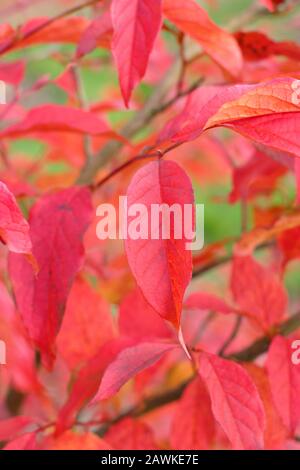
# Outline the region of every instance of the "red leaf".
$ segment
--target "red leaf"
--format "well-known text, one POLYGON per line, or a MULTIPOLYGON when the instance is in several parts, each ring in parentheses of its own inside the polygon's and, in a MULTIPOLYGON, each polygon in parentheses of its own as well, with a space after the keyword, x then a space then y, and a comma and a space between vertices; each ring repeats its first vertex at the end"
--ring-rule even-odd
POLYGON ((110 38, 112 34, 113 30, 110 12, 105 12, 98 17, 94 19, 91 23, 83 33, 78 44, 76 54, 78 59, 79 58, 93 51, 100 43, 102 47, 110 42, 110 38))
POLYGON ((259 85, 251 89, 240 97, 232 101, 226 102, 211 119, 209 119, 205 126, 205 130, 217 126, 224 126, 234 130, 266 146, 295 155, 300 156, 300 144, 299 140, 300 118, 300 107, 294 98, 295 92, 293 86, 295 79, 291 78, 274 79, 273 81, 259 85))
POLYGON ((299 61, 300 55, 300 47, 296 43, 285 41, 287 42, 277 42, 273 41, 264 34, 258 31, 240 32, 235 33, 235 34, 244 56, 246 60, 254 61, 266 58, 273 55, 283 55, 299 61))
POLYGON ((121 335, 130 337, 140 341, 158 339, 170 339, 173 335, 171 330, 161 317, 157 315, 157 313, 146 301, 138 288, 126 296, 120 307, 119 322, 120 331, 121 335))
POLYGON ((274 405, 274 402, 272 398, 271 390, 267 374, 265 370, 256 365, 251 363, 246 363, 245 368, 250 375, 258 389, 261 398, 263 402, 266 416, 266 423, 264 436, 265 442, 265 449, 275 449, 282 448, 288 436, 287 430, 284 426, 274 405))
POLYGON ((235 256, 233 263, 231 286, 236 301, 240 307, 248 316, 252 318, 267 332, 273 327, 279 324, 282 320, 284 316, 287 303, 287 296, 284 287, 277 277, 269 270, 268 270, 250 256, 235 256))
POLYGON ((160 136, 159 141, 169 140, 180 143, 195 139, 205 130, 221 126, 227 127, 269 148, 291 155, 300 156, 299 130, 300 126, 300 108, 295 99, 295 91, 293 87, 294 78, 280 78, 258 85, 238 85, 227 87, 202 87, 191 95, 187 100, 183 112, 169 122, 160 136))
POLYGON ((31 212, 30 219, 31 228, 30 232, 33 245, 33 253, 39 267, 39 271, 36 277, 28 261, 19 255, 11 254, 9 258, 9 269, 19 310, 30 337, 42 353, 45 363, 50 367, 55 356, 54 342, 62 321, 67 297, 75 276, 80 268, 83 258, 82 238, 90 222, 92 211, 90 193, 86 188, 75 187, 45 196, 36 203, 31 212))
POLYGON ((207 293, 203 292, 195 292, 188 297, 184 304, 185 308, 190 309, 209 310, 220 313, 229 314, 235 312, 236 309, 228 304, 222 299, 212 294, 207 293))
MULTIPOLYGON (((130 239, 129 234, 125 244, 129 265, 138 285, 147 301, 160 315, 179 328, 183 296, 192 274, 192 266, 191 253, 185 246, 188 240, 184 232, 182 219, 182 239, 174 239, 174 224, 170 223, 170 239, 162 239, 161 220, 159 226, 153 228, 159 230, 158 239, 152 239, 149 231, 147 239, 130 239)), ((133 204, 140 203, 147 207, 148 218, 153 204, 167 204, 169 207, 177 203, 181 208, 183 214, 184 204, 193 204, 194 200, 191 182, 185 173, 175 162, 160 160, 148 164, 139 170, 132 179, 127 192, 129 209, 133 204)))
POLYGON ((113 361, 109 365, 105 372, 98 392, 93 401, 101 400, 109 398, 118 392, 118 391, 124 384, 138 373, 154 364, 163 357, 163 355, 178 346, 177 344, 163 343, 145 342, 123 349, 113 361))
POLYGON ((53 43, 77 43, 79 40, 83 32, 88 26, 89 22, 86 18, 80 17, 74 17, 60 18, 53 22, 51 18, 44 17, 40 18, 34 18, 30 20, 14 32, 11 28, 4 37, 4 39, 0 44, 0 54, 2 54, 9 50, 23 48, 37 44, 53 43))
POLYGON ((262 449, 264 445, 264 434, 265 418, 263 405, 255 385, 246 371, 239 365, 231 361, 225 360, 217 356, 206 353, 201 353, 199 360, 199 372, 208 389, 212 404, 212 410, 215 417, 231 442, 234 449, 239 450, 253 450, 262 449))
POLYGON ((207 450, 212 444, 215 433, 215 422, 211 410, 211 402, 205 386, 200 378, 196 378, 193 382, 188 385, 182 397, 178 402, 172 424, 171 435, 171 444, 174 449, 179 450, 183 449, 194 450, 207 450))
POLYGON ((29 226, 26 220, 23 216, 18 206, 15 198, 4 183, 0 182, 0 236, 2 241, 6 244, 11 252, 20 253, 25 253, 29 254, 31 252, 32 246, 29 234, 29 226))
POLYGON ((109 128, 106 123, 92 113, 78 109, 54 104, 49 104, 37 107, 29 111, 23 120, 18 123, 8 127, 0 133, 2 138, 23 136, 35 132, 72 132, 80 134, 85 134, 111 136, 115 134, 109 128))
POLYGON ((292 345, 292 341, 278 335, 273 341, 269 350, 266 364, 273 398, 275 405, 282 420, 285 425, 291 433, 293 435, 297 427, 300 423, 300 403, 299 399, 300 391, 300 366, 292 363, 292 356, 293 352, 292 345))
POLYGON ((115 336, 115 330, 109 306, 96 291, 89 286, 85 281, 78 279, 74 284, 68 299, 66 310, 61 328, 57 338, 57 346, 58 350, 70 368, 75 368, 91 358, 96 354, 100 347, 115 336))
POLYGON ((112 22, 114 31, 112 49, 117 65, 121 89, 124 100, 127 107, 129 102, 132 91, 137 83, 139 83, 145 74, 149 58, 151 52, 158 32, 161 24, 161 0, 113 0, 111 8, 112 22))
POLYGON ((150 427, 146 424, 142 422, 135 420, 131 418, 126 418, 121 421, 110 428, 108 432, 106 433, 105 438, 115 449, 122 450, 153 450, 157 449, 154 439, 153 433, 150 427))
POLYGON ((214 60, 232 75, 236 76, 241 72, 242 66, 242 56, 237 42, 233 36, 223 30, 214 23, 210 19, 206 11, 202 8, 193 0, 163 0, 163 10, 168 19, 176 25, 180 30, 196 39, 207 53, 214 60))

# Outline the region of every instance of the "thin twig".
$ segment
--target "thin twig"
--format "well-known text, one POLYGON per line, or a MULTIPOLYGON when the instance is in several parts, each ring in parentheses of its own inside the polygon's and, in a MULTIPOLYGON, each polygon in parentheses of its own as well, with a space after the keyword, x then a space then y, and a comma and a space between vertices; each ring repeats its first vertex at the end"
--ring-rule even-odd
POLYGON ((236 321, 231 333, 223 345, 220 349, 218 353, 218 355, 222 357, 225 353, 229 346, 230 346, 237 336, 240 330, 240 329, 242 322, 242 317, 238 315, 236 319, 236 321))

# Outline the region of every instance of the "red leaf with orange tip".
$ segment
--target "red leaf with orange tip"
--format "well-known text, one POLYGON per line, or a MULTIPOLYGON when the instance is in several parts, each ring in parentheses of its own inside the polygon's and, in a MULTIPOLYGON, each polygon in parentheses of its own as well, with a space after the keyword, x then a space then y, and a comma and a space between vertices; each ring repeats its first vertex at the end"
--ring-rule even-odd
POLYGON ((180 450, 180 449, 197 450, 201 449, 204 450, 209 449, 213 442, 215 431, 215 421, 211 409, 211 402, 207 390, 199 376, 189 384, 185 390, 183 395, 177 403, 177 405, 172 423, 171 436, 171 444, 173 449, 180 450))
POLYGON ((0 54, 3 54, 9 51, 38 44, 44 44, 52 42, 57 43, 77 43, 90 22, 87 19, 82 17, 67 17, 58 19, 52 23, 52 18, 43 17, 39 18, 33 18, 16 30, 10 29, 0 42, 0 54))
POLYGON ((140 421, 130 418, 126 418, 118 423, 112 426, 106 434, 105 437, 108 443, 112 445, 112 447, 121 450, 153 450, 157 449, 154 439, 153 433, 151 429, 147 424, 140 421))
POLYGON ((68 294, 76 274, 80 268, 83 258, 83 251, 82 238, 90 222, 92 209, 89 190, 85 188, 75 187, 42 197, 32 209, 30 216, 30 233, 33 245, 33 254, 40 268, 36 276, 33 272, 32 267, 24 257, 12 253, 9 258, 9 270, 19 310, 31 339, 40 350, 46 365, 51 366, 55 356, 55 339, 61 324, 68 294))
POLYGON ((0 239, 6 244, 11 252, 20 253, 31 253, 32 245, 29 233, 29 224, 23 216, 18 206, 15 198, 4 183, 0 182, 0 239))
POLYGON ((187 98, 185 107, 182 112, 168 123, 159 138, 159 142, 170 141, 181 143, 195 139, 201 135, 203 131, 216 127, 223 126, 235 131, 267 147, 291 156, 300 156, 299 130, 300 126, 300 109, 299 100, 294 98, 296 93, 294 87, 295 79, 290 77, 275 79, 271 81, 256 85, 239 85, 220 87, 202 87, 187 98))
POLYGON ((266 365, 268 373, 273 399, 278 412, 283 422, 292 435, 293 435, 297 427, 300 423, 300 403, 299 399, 300 391, 300 369, 298 364, 293 364, 292 359, 293 350, 292 347, 292 341, 278 335, 272 342, 268 354, 266 365))
POLYGON ((121 89, 124 101, 128 108, 129 101, 132 91, 144 76, 147 68, 148 60, 161 24, 161 0, 113 0, 111 7, 112 24, 114 29, 112 48, 118 70, 121 89))
MULTIPOLYGON (((174 224, 170 223, 170 239, 163 239, 162 223, 161 219, 158 226, 150 227, 156 231, 156 240, 147 229, 148 239, 132 239, 129 232, 125 244, 129 265, 138 285, 149 304, 165 319, 179 328, 183 296, 191 278, 192 268, 191 251, 186 248, 186 244, 189 240, 184 232, 183 219, 182 216, 181 226, 176 228, 182 229, 182 239, 176 239, 174 235, 175 228, 174 224)), ((134 176, 127 190, 127 200, 129 209, 133 204, 143 204, 147 209, 148 217, 151 212, 151 205, 158 204, 167 204, 171 206, 176 203, 183 213, 184 204, 194 205, 193 191, 190 180, 183 170, 175 162, 159 160, 148 164, 140 169, 134 176)), ((130 229, 130 216, 128 225, 130 229)), ((151 224, 149 220, 148 230, 151 224)))
POLYGON ((262 402, 255 385, 250 377, 243 367, 231 361, 225 360, 217 356, 202 352, 199 358, 199 373, 207 387, 212 404, 212 410, 215 418, 220 424, 230 441, 235 450, 254 450, 263 449, 264 445, 264 438, 265 416, 262 402))
POLYGON ((231 287, 236 301, 243 312, 256 321, 267 333, 273 327, 279 324, 284 317, 287 304, 287 296, 284 287, 278 278, 269 270, 264 267, 250 256, 235 256, 233 263, 231 283, 231 287))
POLYGON ((109 306, 103 298, 84 280, 79 279, 75 281, 69 296, 64 317, 60 331, 57 338, 57 346, 58 350, 70 368, 77 368, 96 354, 100 347, 115 336, 116 332, 109 306))
POLYGON ((224 126, 236 131, 249 138, 277 150, 286 152, 300 157, 300 144, 299 140, 300 118, 300 106, 298 101, 294 99, 295 92, 293 86, 294 78, 282 78, 250 88, 248 92, 244 93, 238 98, 224 103, 219 109, 208 121, 205 126, 205 130, 217 126, 224 126))
POLYGON ((205 10, 193 0, 163 0, 163 11, 166 17, 177 26, 180 30, 196 39, 207 53, 209 55, 228 72, 232 75, 238 76, 242 68, 242 56, 238 45, 235 39, 231 34, 226 32, 216 25, 209 17, 205 10))

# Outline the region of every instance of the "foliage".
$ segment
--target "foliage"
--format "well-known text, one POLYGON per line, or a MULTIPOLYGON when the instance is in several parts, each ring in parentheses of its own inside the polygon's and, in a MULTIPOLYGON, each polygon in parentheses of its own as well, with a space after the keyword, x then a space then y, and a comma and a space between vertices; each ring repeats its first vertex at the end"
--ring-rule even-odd
POLYGON ((0 50, 0 80, 6 84, 6 104, 0 104, 0 145, 1 167, 0 198, 1 273, 0 284, 0 341, 6 346, 7 363, 0 366, 0 441, 5 449, 299 449, 300 422, 299 305, 300 212, 300 45, 295 42, 299 22, 297 2, 279 0, 228 1, 164 0, 91 0, 81 4, 71 0, 23 2, 1 1, 0 50), (108 202, 118 208, 119 197, 126 194, 129 204, 205 204, 205 247, 199 251, 186 250, 187 237, 164 239, 99 240, 97 236, 97 205, 108 202))

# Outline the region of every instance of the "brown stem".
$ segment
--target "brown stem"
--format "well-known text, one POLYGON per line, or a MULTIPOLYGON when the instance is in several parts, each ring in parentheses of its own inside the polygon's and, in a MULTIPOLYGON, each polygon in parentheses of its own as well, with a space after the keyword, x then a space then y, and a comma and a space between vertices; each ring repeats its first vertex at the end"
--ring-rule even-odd
MULTIPOLYGON (((176 83, 180 72, 180 60, 177 60, 161 81, 156 87, 153 93, 146 102, 143 108, 139 110, 129 122, 121 129, 120 133, 125 139, 129 140, 141 130, 150 123, 153 118, 167 109, 175 103, 179 98, 192 92, 202 83, 203 79, 201 79, 195 83, 190 88, 171 99, 162 105, 165 98, 176 83)), ((120 140, 107 143, 102 150, 89 162, 84 165, 77 180, 77 184, 87 185, 91 185, 99 169, 104 167, 108 163, 116 156, 124 144, 120 140)))
POLYGON ((238 315, 236 319, 236 321, 231 333, 223 345, 220 349, 218 353, 219 356, 224 356, 225 353, 228 348, 232 343, 239 333, 242 322, 242 317, 238 315))

